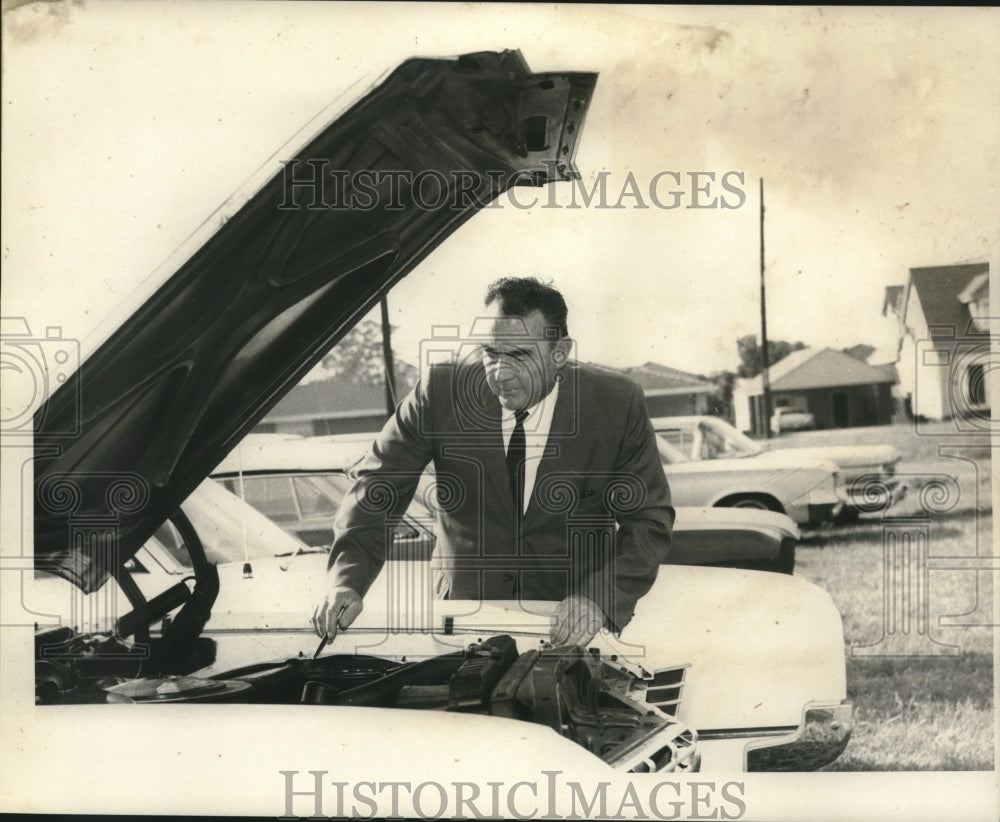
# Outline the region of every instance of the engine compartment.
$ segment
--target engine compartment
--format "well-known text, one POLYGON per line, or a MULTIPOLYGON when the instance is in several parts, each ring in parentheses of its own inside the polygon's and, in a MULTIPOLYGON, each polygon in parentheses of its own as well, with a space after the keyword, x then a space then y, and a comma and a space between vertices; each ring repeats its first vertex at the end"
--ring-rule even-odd
POLYGON ((316 659, 302 657, 241 667, 210 678, 157 672, 156 653, 110 634, 79 634, 67 628, 36 635, 36 704, 224 702, 391 708, 473 713, 542 724, 582 746, 614 768, 629 772, 696 771, 700 765, 696 733, 671 715, 677 707, 661 707, 646 701, 647 689, 656 688, 656 679, 645 681, 595 650, 574 646, 545 646, 520 653, 512 636, 498 635, 474 642, 459 651, 407 661, 360 655, 332 655, 316 659))

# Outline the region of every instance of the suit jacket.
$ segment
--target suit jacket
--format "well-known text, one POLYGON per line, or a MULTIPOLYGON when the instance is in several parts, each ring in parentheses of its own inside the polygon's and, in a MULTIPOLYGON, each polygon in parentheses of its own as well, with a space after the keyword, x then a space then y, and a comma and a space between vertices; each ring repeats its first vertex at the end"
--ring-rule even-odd
POLYGON ((614 627, 620 630, 631 618, 636 601, 650 589, 668 549, 674 512, 641 389, 623 375, 593 366, 569 363, 563 370, 550 430, 526 513, 519 518, 508 482, 498 400, 486 385, 484 368, 477 362, 457 365, 436 365, 402 402, 375 441, 338 516, 330 563, 336 584, 347 585, 364 595, 382 567, 391 531, 386 522, 401 515, 411 501, 422 472, 431 461, 435 468, 436 499, 424 499, 437 514, 436 594, 461 599, 561 600, 570 593, 581 593, 601 605, 614 627))

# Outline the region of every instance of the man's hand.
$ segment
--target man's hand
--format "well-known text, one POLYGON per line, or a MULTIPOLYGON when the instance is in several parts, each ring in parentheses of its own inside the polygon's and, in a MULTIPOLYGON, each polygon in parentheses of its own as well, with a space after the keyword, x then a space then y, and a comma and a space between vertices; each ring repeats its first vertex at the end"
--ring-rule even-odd
POLYGON ((551 618, 550 625, 550 640, 553 645, 583 645, 589 643, 605 624, 606 616, 601 607, 591 599, 580 595, 570 595, 559 603, 551 618))
POLYGON ((340 586, 333 589, 316 608, 312 619, 312 623, 317 635, 321 637, 326 636, 330 641, 335 638, 339 629, 345 629, 349 627, 361 612, 363 607, 362 598, 354 589, 344 586, 340 586))

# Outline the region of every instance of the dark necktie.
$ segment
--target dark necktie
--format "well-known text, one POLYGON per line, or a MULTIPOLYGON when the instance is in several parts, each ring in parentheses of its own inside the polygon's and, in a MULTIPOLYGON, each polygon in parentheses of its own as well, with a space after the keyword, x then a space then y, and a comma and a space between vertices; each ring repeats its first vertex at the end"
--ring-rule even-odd
POLYGON ((506 458, 507 469, 511 492, 515 503, 515 507, 518 517, 522 516, 523 508, 524 476, 523 464, 525 455, 525 436, 523 424, 528 415, 527 410, 515 411, 516 424, 513 430, 508 446, 506 458))

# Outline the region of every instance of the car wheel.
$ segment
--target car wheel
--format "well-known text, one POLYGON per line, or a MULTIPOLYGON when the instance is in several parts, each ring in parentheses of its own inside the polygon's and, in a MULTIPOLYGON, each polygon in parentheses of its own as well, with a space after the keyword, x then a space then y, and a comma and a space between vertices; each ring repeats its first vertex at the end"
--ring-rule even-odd
POLYGON ((856 507, 845 505, 838 514, 835 519, 836 524, 846 524, 855 523, 859 521, 860 510, 856 507))
POLYGON ((772 511, 779 513, 784 513, 782 506, 775 500, 771 497, 764 495, 742 494, 725 498, 716 503, 716 507, 729 507, 759 510, 772 511))

